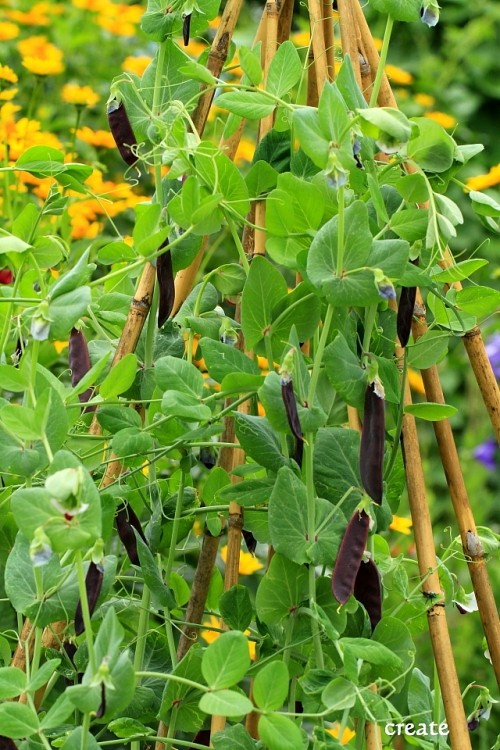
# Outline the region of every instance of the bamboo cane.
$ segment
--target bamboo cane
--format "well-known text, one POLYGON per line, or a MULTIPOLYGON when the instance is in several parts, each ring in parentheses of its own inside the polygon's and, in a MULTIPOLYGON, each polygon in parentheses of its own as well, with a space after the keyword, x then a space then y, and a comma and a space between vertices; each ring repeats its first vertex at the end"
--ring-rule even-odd
MULTIPOLYGON (((462 337, 465 348, 498 442, 500 445, 500 390, 488 357, 480 329, 476 326, 462 337)), ((373 43, 373 38, 358 0, 353 0, 356 17, 361 31, 361 35, 365 49, 367 58, 372 70, 372 75, 375 75, 379 61, 379 55, 373 43)), ((378 101, 380 106, 398 107, 386 76, 384 73, 378 101)), ((454 263, 448 250, 440 264, 444 268, 448 267, 454 263)), ((456 288, 461 289, 458 281, 456 288)))
POLYGON ((328 80, 332 82, 335 78, 335 72, 334 55, 335 51, 334 40, 334 32, 333 5, 332 0, 323 0, 323 29, 325 44, 325 50, 327 65, 328 80))
MULTIPOLYGON (((423 581, 422 586, 423 593, 431 602, 440 591, 440 587, 431 521, 426 494, 425 483, 420 454, 415 418, 409 414, 405 414, 402 427, 403 450, 409 501, 415 539, 419 569, 423 581)), ((427 611, 428 626, 449 730, 452 750, 468 750, 471 745, 449 633, 443 601, 436 601, 427 611)), ((408 383, 405 382, 404 405, 413 403, 408 383)), ((401 358, 403 352, 401 348, 397 346, 396 355, 401 358)))
POLYGON ((357 29, 359 28, 352 3, 348 0, 337 0, 339 15, 339 21, 343 55, 349 54, 352 64, 357 83, 362 90, 363 87, 361 76, 360 64, 358 46, 358 33, 357 29))
MULTIPOLYGON (((459 528, 463 549, 465 554, 490 655, 497 682, 500 687, 500 621, 488 574, 482 546, 477 543, 478 538, 474 517, 470 503, 451 426, 448 419, 432 422, 455 514, 459 528)), ((433 366, 421 371, 428 402, 446 403, 440 381, 437 366, 433 366)), ((427 332, 427 324, 421 298, 417 295, 416 311, 423 311, 415 316, 412 330, 415 341, 427 332)))
POLYGON ((308 66, 307 70, 308 74, 307 81, 307 105, 313 107, 317 107, 319 102, 317 78, 316 73, 316 68, 314 60, 314 53, 312 47, 310 45, 308 56, 308 66))
POLYGON ((323 4, 322 0, 308 0, 312 45, 316 70, 316 75, 318 83, 318 90, 320 96, 325 83, 328 79, 328 61, 326 51, 323 17, 323 4))

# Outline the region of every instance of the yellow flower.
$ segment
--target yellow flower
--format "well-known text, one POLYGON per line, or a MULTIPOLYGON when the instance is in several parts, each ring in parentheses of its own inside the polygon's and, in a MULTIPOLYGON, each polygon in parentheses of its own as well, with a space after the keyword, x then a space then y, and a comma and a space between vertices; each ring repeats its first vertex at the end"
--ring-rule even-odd
POLYGON ((149 56, 127 56, 123 62, 121 68, 126 72, 133 73, 140 77, 144 72, 153 59, 149 56))
POLYGON ((23 40, 18 43, 18 48, 23 58, 22 61, 23 66, 36 75, 43 76, 61 73, 64 69, 63 58, 63 53, 56 46, 49 42, 45 36, 34 36, 23 40))
POLYGON ((95 131, 86 126, 77 130, 76 133, 77 138, 78 138, 86 143, 95 147, 108 148, 114 148, 116 144, 110 132, 105 130, 97 130, 95 131))
POLYGON ((192 57, 196 57, 197 58, 206 50, 207 46, 206 42, 201 42, 195 39, 190 39, 189 45, 185 48, 183 44, 181 49, 192 57))
POLYGON ((249 163, 252 161, 255 149, 255 142, 248 139, 242 138, 238 146, 235 156, 234 160, 235 164, 239 165, 246 162, 249 163))
POLYGON ((373 42, 375 47, 377 51, 380 51, 382 49, 383 41, 381 38, 377 37, 373 37, 373 42))
MULTIPOLYGON (((202 630, 200 634, 203 639, 209 644, 213 643, 221 634, 220 630, 224 629, 224 624, 221 618, 210 615, 209 620, 203 623, 207 628, 207 630, 202 630), (213 630, 215 628, 219 630, 213 630)), ((249 654, 252 661, 256 659, 256 645, 254 641, 248 641, 249 654)), ((248 630, 244 631, 245 636, 250 635, 250 631, 248 630)))
POLYGON ((420 373, 410 368, 409 367, 407 375, 409 384, 411 389, 421 394, 425 395, 425 389, 422 377, 420 373))
POLYGON ((308 30, 296 32, 291 35, 291 39, 297 47, 308 47, 310 43, 310 34, 308 30))
POLYGON ((410 85, 414 79, 412 75, 408 72, 394 65, 389 64, 385 66, 385 71, 392 83, 399 85, 410 85))
MULTIPOLYGON (((16 122, 15 113, 21 108, 9 102, 0 107, 0 159, 8 159, 14 161, 28 148, 32 146, 41 145, 49 146, 54 148, 61 149, 61 144, 58 138, 51 133, 41 131, 41 125, 38 121, 22 118, 16 122)), ((20 173, 22 178, 24 173, 20 173)))
POLYGON ((8 41, 15 38, 19 35, 19 27, 17 24, 10 22, 6 21, 4 22, 0 22, 0 41, 8 41))
MULTIPOLYGON (((244 551, 240 549, 239 568, 239 575, 251 575, 265 566, 252 554, 244 551)), ((223 560, 226 564, 228 547, 226 546, 221 547, 220 553, 223 560)))
POLYGON ((56 351, 59 355, 67 346, 68 348, 68 342, 66 341, 54 341, 53 344, 56 351))
MULTIPOLYGON (((342 736, 340 739, 341 744, 345 745, 355 736, 355 732, 346 726, 343 732, 342 736)), ((331 736, 338 739, 339 738, 340 726, 337 722, 332 728, 326 730, 331 736)))
POLYGON ((100 99, 100 96, 88 85, 83 86, 68 83, 63 86, 62 93, 62 98, 66 103, 75 104, 73 105, 93 107, 100 99))
POLYGON ((211 29, 216 29, 220 26, 221 17, 218 15, 213 19, 209 22, 208 27, 211 29))
POLYGON ((435 121, 439 124, 446 129, 450 129, 454 127, 457 123, 456 119, 452 116, 448 114, 438 111, 432 111, 430 112, 426 112, 424 116, 435 121))
POLYGON ((57 7, 47 2, 40 2, 33 4, 29 11, 25 12, 20 10, 10 10, 5 13, 12 20, 24 25, 41 26, 47 26, 50 22, 49 13, 60 12, 57 7))
POLYGON ((416 103, 425 108, 431 108, 435 103, 435 99, 431 95, 424 93, 417 93, 414 98, 416 103))
POLYGON ((0 101, 9 101, 13 99, 17 94, 18 93, 18 89, 16 88, 12 88, 14 89, 9 89, 4 91, 0 93, 0 101))
POLYGON ((393 515, 392 521, 389 527, 392 530, 407 535, 411 534, 410 528, 412 527, 412 520, 408 518, 393 515))
POLYGON ((128 5, 121 3, 115 3, 110 2, 102 4, 99 14, 96 19, 97 24, 106 30, 113 34, 121 36, 134 36, 136 31, 136 26, 139 22, 143 13, 142 7, 138 4, 132 5, 128 5))
POLYGON ((486 174, 474 176, 467 180, 467 187, 471 190, 480 191, 495 186, 500 183, 500 162, 498 165, 491 167, 488 173, 486 174))
POLYGON ((5 65, 0 65, 0 79, 9 83, 17 83, 18 77, 14 71, 9 67, 5 65))

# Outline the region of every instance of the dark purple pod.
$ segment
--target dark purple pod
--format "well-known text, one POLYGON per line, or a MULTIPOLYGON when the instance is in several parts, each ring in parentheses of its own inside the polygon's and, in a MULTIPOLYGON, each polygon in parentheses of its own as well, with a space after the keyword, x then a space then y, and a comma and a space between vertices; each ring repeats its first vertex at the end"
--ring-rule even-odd
POLYGON ((354 587, 354 595, 357 601, 363 605, 368 613, 371 625, 373 631, 380 620, 382 616, 382 597, 380 577, 377 567, 372 559, 366 561, 362 561, 356 576, 354 587))
POLYGON ((345 604, 354 591, 356 578, 362 559, 368 536, 370 521, 368 514, 363 510, 355 510, 344 534, 337 557, 332 575, 332 591, 335 598, 340 604, 345 604))
POLYGON ((184 46, 189 46, 190 37, 191 13, 183 15, 183 40, 184 46))
POLYGON ((211 733, 209 729, 201 729, 198 733, 193 739, 193 743, 194 743, 208 747, 210 747, 210 743, 211 733))
POLYGON ((138 161, 138 157, 134 153, 132 147, 136 145, 136 139, 123 102, 119 102, 113 99, 108 105, 107 110, 108 121, 111 133, 121 155, 126 164, 132 166, 138 161))
MULTIPOLYGON (((84 334, 76 329, 72 328, 69 341, 69 365, 71 372, 71 381, 73 388, 78 384, 91 368, 90 358, 86 340, 84 334)), ((78 396, 81 403, 86 403, 93 397, 93 388, 89 388, 78 396)), ((95 406, 91 405, 85 411, 95 411, 95 406)))
POLYGON ((146 544, 147 542, 140 522, 137 516, 129 504, 125 502, 116 510, 115 521, 118 534, 126 550, 128 556, 133 565, 140 565, 137 549, 137 545, 134 530, 136 530, 146 544))
POLYGON ((17 750, 17 746, 13 740, 4 736, 0 736, 0 750, 17 750))
POLYGON ((363 487, 373 501, 380 505, 383 497, 383 467, 385 440, 385 400, 376 394, 373 383, 367 386, 365 395, 364 414, 360 450, 360 474, 363 487))
MULTIPOLYGON (((175 289, 172 262, 171 252, 167 251, 157 257, 156 269, 159 294, 158 319, 158 328, 161 328, 170 315, 174 305, 175 293, 175 289)), ((160 249, 164 248, 168 246, 168 238, 162 245, 160 249)))
POLYGON ((103 681, 101 684, 101 702, 97 710, 95 715, 97 719, 102 718, 106 711, 106 689, 103 681))
POLYGON ((298 414, 296 398, 293 387, 293 381, 290 378, 281 380, 281 387, 282 399, 284 404, 289 426, 296 440, 295 447, 294 458, 300 467, 302 465, 303 449, 303 435, 298 414))
POLYGON ((405 348, 408 342, 410 336, 417 290, 416 287, 403 287, 401 292, 397 314, 397 332, 398 338, 402 347, 405 348))
MULTIPOLYGON (((96 564, 91 561, 86 577, 85 581, 88 603, 90 614, 92 616, 99 596, 102 588, 104 573, 104 567, 100 564, 96 564)), ((79 599, 76 609, 74 619, 75 633, 77 636, 84 632, 84 624, 81 603, 79 599)))
POLYGON ((242 533, 246 546, 248 550, 251 554, 254 554, 257 546, 257 541, 251 532, 243 528, 242 533))

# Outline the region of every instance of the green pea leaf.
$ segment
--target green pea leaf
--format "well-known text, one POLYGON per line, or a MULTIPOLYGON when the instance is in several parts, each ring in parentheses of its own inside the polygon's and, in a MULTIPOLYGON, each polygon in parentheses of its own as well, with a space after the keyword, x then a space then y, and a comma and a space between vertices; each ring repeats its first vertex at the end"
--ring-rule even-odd
POLYGON ((405 412, 419 418, 429 421, 438 421, 449 418, 458 412, 457 408, 447 404, 443 404, 427 402, 417 403, 405 406, 405 412))
MULTIPOLYGON (((207 648, 203 655, 202 664, 202 674, 211 690, 220 690, 234 686, 243 678, 250 665, 250 659, 247 639, 242 632, 234 630, 222 634, 207 648)), ((240 711, 230 715, 239 715, 240 711)))

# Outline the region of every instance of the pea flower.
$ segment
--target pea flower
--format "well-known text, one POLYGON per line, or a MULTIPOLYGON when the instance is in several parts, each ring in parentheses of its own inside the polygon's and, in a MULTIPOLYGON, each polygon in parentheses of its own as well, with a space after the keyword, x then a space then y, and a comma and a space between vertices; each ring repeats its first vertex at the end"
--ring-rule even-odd
POLYGON ((386 300, 395 299, 396 295, 395 289, 392 283, 388 277, 384 275, 380 269, 374 269, 374 280, 379 296, 386 300))
POLYGON ((497 379, 500 379, 500 333, 496 333, 489 338, 486 344, 486 352, 488 356, 494 373, 497 379))
POLYGON ((489 438, 474 449, 473 454, 474 458, 485 466, 489 471, 495 471, 497 467, 496 455, 497 453, 497 444, 495 438, 489 438))
POLYGON ((51 322, 48 310, 48 304, 45 300, 36 308, 35 313, 32 319, 30 331, 34 340, 43 341, 47 340, 49 335, 51 322))
POLYGON ((423 0, 421 8, 421 19, 428 27, 432 27, 436 26, 439 20, 439 15, 440 7, 436 1, 437 0, 423 0))
POLYGON ((50 542, 42 527, 39 527, 35 530, 33 539, 30 545, 29 552, 33 567, 42 567, 48 563, 53 553, 50 542))

